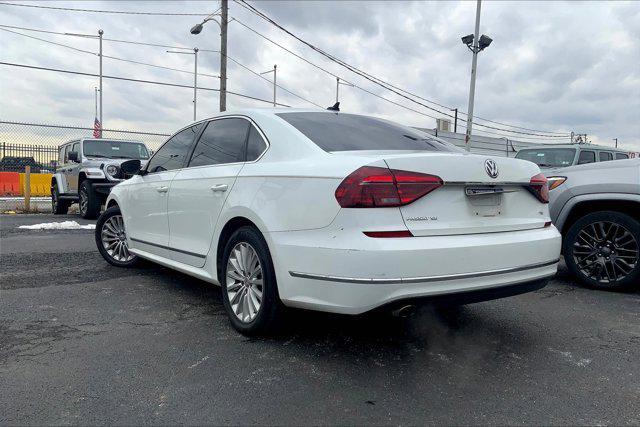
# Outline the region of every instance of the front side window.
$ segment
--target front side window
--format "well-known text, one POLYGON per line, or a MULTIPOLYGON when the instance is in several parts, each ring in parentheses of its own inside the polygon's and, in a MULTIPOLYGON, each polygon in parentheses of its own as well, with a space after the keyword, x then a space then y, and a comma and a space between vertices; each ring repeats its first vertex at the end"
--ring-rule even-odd
POLYGON ((67 146, 66 145, 64 146, 60 146, 59 151, 59 155, 58 160, 59 164, 61 164, 65 163, 65 150, 67 146))
POLYGON ((579 157, 578 164, 586 164, 595 162, 595 152, 591 151, 581 151, 579 157))
POLYGON ((560 167, 573 165, 576 150, 572 148, 542 148, 540 149, 532 149, 520 150, 514 158, 530 161, 537 164, 540 167, 560 167))
POLYGON ((276 115, 293 126, 326 152, 349 151, 377 150, 436 151, 461 152, 458 148, 444 141, 417 130, 377 118, 341 113, 304 112, 300 113, 281 113, 276 115))
POLYGON ((629 158, 628 154, 622 153, 616 153, 615 158, 617 159, 615 160, 627 159, 629 158))
POLYGON ((70 144, 64 147, 64 163, 68 163, 68 154, 70 151, 71 144, 70 146, 70 144))
POLYGON ((599 152, 599 160, 600 162, 609 161, 613 160, 613 156, 611 152, 599 152))
POLYGON ((159 172, 183 168, 187 158, 196 137, 204 124, 200 123, 183 130, 172 137, 157 151, 148 163, 147 170, 150 173, 159 172))
MULTIPOLYGON (((144 144, 135 142, 110 140, 104 140, 85 140, 83 144, 83 153, 85 157, 107 158, 118 159, 136 159, 145 160, 149 158, 149 153, 144 144)), ((75 144, 74 145, 74 151, 78 151, 75 144)))
POLYGON ((250 162, 256 160, 265 150, 267 146, 264 140, 256 128, 252 125, 250 129, 247 144, 246 162, 250 162))
POLYGON ((71 152, 77 152, 79 156, 79 142, 75 142, 75 144, 74 142, 70 151, 71 152))
POLYGON ((195 148, 190 161, 189 167, 241 162, 245 159, 245 144, 250 123, 247 120, 238 118, 227 118, 210 121, 204 130, 195 148))

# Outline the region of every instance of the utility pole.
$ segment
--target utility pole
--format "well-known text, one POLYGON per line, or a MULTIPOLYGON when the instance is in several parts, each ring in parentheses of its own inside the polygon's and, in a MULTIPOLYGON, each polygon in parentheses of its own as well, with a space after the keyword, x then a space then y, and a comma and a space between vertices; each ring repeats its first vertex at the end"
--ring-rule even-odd
POLYGON ((227 71, 227 38, 228 16, 228 0, 221 0, 221 23, 220 27, 221 31, 220 68, 220 112, 226 111, 227 71))
POLYGON ((98 29, 99 41, 99 83, 100 103, 100 107, 99 118, 101 129, 104 129, 103 116, 103 50, 102 52, 103 33, 104 33, 102 29, 98 29))
POLYGON ((477 59, 477 55, 479 51, 479 32, 481 8, 481 0, 477 0, 476 18, 472 54, 473 52, 472 63, 470 85, 469 103, 467 113, 467 120, 465 142, 466 150, 470 151, 471 138, 472 132, 472 124, 474 104, 475 86, 476 81, 477 59))
POLYGON ((618 148, 618 138, 613 138, 613 139, 615 142, 615 148, 618 148))
POLYGON ((455 111, 454 122, 454 133, 457 133, 457 128, 458 112, 458 108, 455 108, 454 111, 455 111))

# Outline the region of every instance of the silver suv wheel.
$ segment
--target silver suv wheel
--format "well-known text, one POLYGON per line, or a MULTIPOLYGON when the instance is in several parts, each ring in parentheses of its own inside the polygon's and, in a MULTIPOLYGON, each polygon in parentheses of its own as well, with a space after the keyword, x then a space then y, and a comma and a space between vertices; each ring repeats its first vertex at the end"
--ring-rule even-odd
POLYGON ((246 323, 253 321, 259 312, 262 304, 263 296, 263 276, 262 267, 257 253, 253 247, 247 242, 240 242, 233 247, 230 254, 226 269, 226 286, 225 290, 232 310, 235 315, 241 322, 246 323))
POLYGON ((132 260, 135 256, 129 252, 124 225, 123 219, 121 215, 113 215, 106 220, 103 225, 101 231, 101 242, 107 254, 116 261, 125 262, 132 260))

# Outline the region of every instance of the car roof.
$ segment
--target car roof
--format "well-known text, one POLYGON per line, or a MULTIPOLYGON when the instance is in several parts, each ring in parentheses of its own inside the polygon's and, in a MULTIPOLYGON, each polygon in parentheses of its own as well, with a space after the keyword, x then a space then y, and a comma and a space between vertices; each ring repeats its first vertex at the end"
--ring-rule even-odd
POLYGON ((575 143, 573 144, 562 144, 544 145, 528 147, 518 150, 518 152, 523 151, 531 150, 552 149, 564 149, 569 148, 585 150, 596 150, 607 151, 620 152, 627 153, 627 151, 619 148, 608 147, 591 144, 579 144, 575 143))

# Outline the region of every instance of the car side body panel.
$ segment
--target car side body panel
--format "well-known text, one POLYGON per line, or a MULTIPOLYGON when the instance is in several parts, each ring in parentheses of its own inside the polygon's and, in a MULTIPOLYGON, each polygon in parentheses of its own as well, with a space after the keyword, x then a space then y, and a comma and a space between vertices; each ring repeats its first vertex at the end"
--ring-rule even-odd
POLYGON ((566 177, 566 181, 555 189, 550 192, 550 200, 549 209, 552 220, 558 229, 562 231, 565 222, 573 208, 581 202, 603 200, 620 200, 640 202, 640 159, 630 159, 628 160, 618 160, 612 163, 604 162, 576 166, 555 170, 550 176, 566 177))

